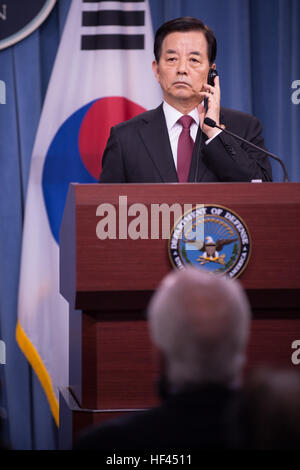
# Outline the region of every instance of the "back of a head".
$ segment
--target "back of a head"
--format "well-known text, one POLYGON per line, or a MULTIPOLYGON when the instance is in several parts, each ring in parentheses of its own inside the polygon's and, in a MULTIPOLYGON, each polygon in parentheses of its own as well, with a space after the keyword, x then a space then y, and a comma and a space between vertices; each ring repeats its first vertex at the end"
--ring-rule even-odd
POLYGON ((272 450, 279 449, 283 450, 300 449, 300 373, 293 370, 278 370, 265 367, 255 370, 248 376, 245 384, 241 412, 241 418, 247 432, 247 438, 246 445, 251 448, 272 450))
POLYGON ((226 277, 213 274, 194 268, 188 268, 181 271, 174 271, 164 279, 149 304, 148 313, 150 332, 153 341, 162 353, 165 360, 167 377, 170 383, 179 387, 198 384, 220 384, 231 385, 239 379, 244 362, 249 330, 250 310, 246 296, 239 283, 226 277))

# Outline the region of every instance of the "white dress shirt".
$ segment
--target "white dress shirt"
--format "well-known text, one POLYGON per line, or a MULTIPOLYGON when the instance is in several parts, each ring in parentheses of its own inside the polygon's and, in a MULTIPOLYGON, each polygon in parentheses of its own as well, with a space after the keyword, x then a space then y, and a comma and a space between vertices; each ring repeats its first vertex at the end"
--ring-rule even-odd
MULTIPOLYGON (((182 130, 182 126, 177 121, 184 115, 175 108, 170 105, 165 101, 163 103, 163 109, 166 121, 170 142, 172 152, 176 169, 177 169, 177 152, 178 142, 179 136, 182 130)), ((190 128, 190 134, 194 142, 195 142, 198 129, 199 125, 199 116, 198 111, 196 106, 188 115, 192 117, 194 120, 190 128)), ((206 141, 206 145, 219 134, 221 130, 214 136, 206 141)))

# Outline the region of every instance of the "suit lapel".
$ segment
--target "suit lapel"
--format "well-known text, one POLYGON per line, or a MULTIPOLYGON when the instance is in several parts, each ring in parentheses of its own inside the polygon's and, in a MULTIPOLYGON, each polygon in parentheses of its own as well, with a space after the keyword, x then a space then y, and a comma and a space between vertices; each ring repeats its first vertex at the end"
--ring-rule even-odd
MULTIPOLYGON (((149 156, 153 162, 162 181, 163 182, 178 182, 177 172, 174 162, 162 104, 149 115, 143 119, 139 131, 141 137, 147 150, 149 156)), ((197 134, 191 164, 188 181, 195 182, 195 175, 197 167, 197 159, 198 161, 198 168, 196 181, 199 182, 203 181, 207 168, 203 161, 203 150, 205 142, 208 138, 206 134, 202 132, 202 135, 199 127, 197 134)), ((220 123, 223 123, 224 116, 222 111, 220 111, 220 123)))
POLYGON ((147 150, 149 155, 153 162, 163 182, 178 182, 177 174, 172 153, 171 147, 164 114, 162 105, 160 105, 151 115, 143 119, 139 131, 141 137, 147 150))
MULTIPOLYGON (((197 170, 197 175, 196 182, 202 182, 205 174, 207 170, 207 166, 203 162, 203 150, 205 145, 205 141, 209 138, 207 136, 203 131, 201 137, 201 130, 199 126, 194 147, 189 175, 188 182, 195 182, 195 174, 197 170), (198 169, 196 168, 198 164, 198 169)), ((221 109, 220 112, 220 123, 223 125, 224 115, 221 109)))

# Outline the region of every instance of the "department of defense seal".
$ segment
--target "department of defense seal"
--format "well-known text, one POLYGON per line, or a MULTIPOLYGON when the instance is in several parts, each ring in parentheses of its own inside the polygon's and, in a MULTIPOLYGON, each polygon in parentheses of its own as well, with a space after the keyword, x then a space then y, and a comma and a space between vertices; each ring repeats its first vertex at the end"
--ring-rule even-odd
POLYGON ((168 247, 170 260, 174 267, 182 269, 187 265, 192 265, 215 273, 226 274, 233 278, 238 277, 246 267, 250 257, 251 249, 251 242, 250 235, 245 223, 236 213, 225 207, 218 205, 200 205, 185 213, 182 218, 176 222, 171 233, 168 247))

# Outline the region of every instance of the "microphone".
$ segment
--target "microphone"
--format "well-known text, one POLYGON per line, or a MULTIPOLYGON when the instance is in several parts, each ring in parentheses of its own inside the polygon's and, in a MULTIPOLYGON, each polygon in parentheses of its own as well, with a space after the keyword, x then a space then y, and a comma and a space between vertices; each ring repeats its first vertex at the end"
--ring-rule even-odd
POLYGON ((246 140, 239 136, 217 125, 215 121, 207 117, 204 120, 204 124, 208 125, 208 126, 213 128, 215 127, 219 129, 237 139, 260 151, 262 152, 279 162, 283 170, 284 174, 284 182, 289 182, 289 180, 287 170, 285 165, 282 160, 273 154, 269 152, 264 149, 257 146, 251 142, 247 140, 246 140))
POLYGON ((199 124, 200 131, 200 135, 198 144, 198 148, 196 154, 197 158, 195 174, 194 179, 195 184, 197 182, 197 178, 199 169, 199 157, 201 149, 201 147, 203 136, 203 131, 201 125, 199 124))

